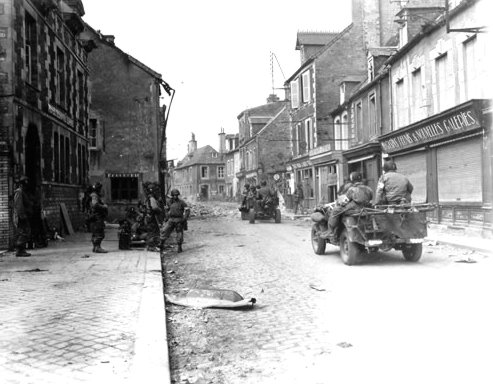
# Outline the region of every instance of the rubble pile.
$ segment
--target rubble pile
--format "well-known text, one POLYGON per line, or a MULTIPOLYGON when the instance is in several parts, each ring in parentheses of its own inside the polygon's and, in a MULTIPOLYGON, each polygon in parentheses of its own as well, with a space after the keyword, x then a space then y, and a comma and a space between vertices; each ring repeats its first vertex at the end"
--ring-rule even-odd
POLYGON ((238 203, 218 202, 198 202, 196 203, 189 203, 190 209, 190 217, 198 217, 211 216, 215 217, 230 216, 235 215, 238 211, 238 203))

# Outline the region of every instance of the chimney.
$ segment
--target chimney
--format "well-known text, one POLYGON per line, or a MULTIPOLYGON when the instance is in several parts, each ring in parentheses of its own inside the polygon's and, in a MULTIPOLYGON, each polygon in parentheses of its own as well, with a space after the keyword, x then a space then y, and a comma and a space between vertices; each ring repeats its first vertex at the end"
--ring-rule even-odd
POLYGON ((197 141, 195 139, 195 135, 196 134, 192 133, 192 137, 190 141, 189 140, 188 149, 188 154, 190 154, 196 151, 197 149, 197 141))
POLYGON ((267 103, 279 102, 277 101, 281 100, 279 98, 276 94, 270 94, 267 99, 267 103))
POLYGON ((224 128, 221 128, 221 132, 219 134, 219 153, 221 154, 225 153, 226 149, 225 142, 225 136, 224 128))
POLYGON ((110 44, 113 45, 115 44, 115 36, 113 35, 102 35, 103 39, 110 44))

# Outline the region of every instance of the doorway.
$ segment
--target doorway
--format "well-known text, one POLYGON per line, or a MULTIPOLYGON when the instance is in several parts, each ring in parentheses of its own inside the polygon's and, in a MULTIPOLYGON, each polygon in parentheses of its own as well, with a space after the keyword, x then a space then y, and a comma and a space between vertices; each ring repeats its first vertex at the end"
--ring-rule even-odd
POLYGON ((29 180, 26 192, 29 196, 33 204, 32 210, 33 209, 31 221, 31 230, 32 238, 29 244, 29 248, 38 247, 45 247, 47 243, 45 223, 42 216, 42 211, 41 168, 41 147, 37 127, 34 125, 29 125, 25 140, 25 176, 27 176, 29 180))

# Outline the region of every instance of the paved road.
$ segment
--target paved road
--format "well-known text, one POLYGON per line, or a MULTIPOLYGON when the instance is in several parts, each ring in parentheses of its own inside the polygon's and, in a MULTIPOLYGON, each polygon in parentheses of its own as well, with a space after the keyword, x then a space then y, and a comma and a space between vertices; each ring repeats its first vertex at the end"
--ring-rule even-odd
POLYGON ((94 383, 153 382, 166 383, 169 376, 166 342, 165 319, 159 254, 142 251, 118 251, 115 229, 107 236, 111 239, 102 244, 112 252, 105 254, 92 254, 89 234, 79 234, 62 243, 51 244, 49 248, 33 251, 33 256, 26 258, 16 258, 13 254, 0 256, 0 383, 32 383, 94 383))
POLYGON ((349 267, 343 264, 337 254, 339 249, 329 246, 325 255, 319 256, 312 253, 309 235, 309 223, 296 221, 262 222, 252 225, 238 219, 225 217, 211 220, 195 220, 190 222, 183 254, 170 253, 165 257, 166 292, 171 293, 183 292, 192 287, 211 287, 236 290, 245 297, 255 297, 258 303, 253 310, 237 311, 214 309, 196 310, 169 304, 167 308, 172 377, 175 383, 307 383, 493 383, 490 359, 493 343, 491 301, 493 264, 491 258, 446 246, 426 245, 421 263, 407 263, 398 252, 381 253, 374 255, 361 265, 349 267))

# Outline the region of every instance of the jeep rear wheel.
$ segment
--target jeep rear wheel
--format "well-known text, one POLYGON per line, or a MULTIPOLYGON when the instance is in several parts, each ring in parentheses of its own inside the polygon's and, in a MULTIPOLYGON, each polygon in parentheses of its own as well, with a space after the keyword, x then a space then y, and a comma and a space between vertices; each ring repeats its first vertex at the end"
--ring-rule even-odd
POLYGON ((281 213, 280 209, 276 209, 275 212, 275 223, 280 223, 281 221, 281 213))
POLYGON ((249 213, 249 222, 250 224, 254 224, 255 222, 255 212, 254 208, 250 208, 249 213))
POLYGON ((356 264, 359 260, 364 251, 363 246, 355 242, 351 242, 348 236, 347 229, 344 229, 341 234, 340 239, 340 255, 343 262, 347 265, 352 265, 356 264))
POLYGON ((326 249, 326 240, 322 238, 319 237, 319 231, 318 227, 315 223, 312 227, 311 232, 311 240, 313 249, 315 253, 315 254, 320 255, 324 254, 326 249))
POLYGON ((404 257, 406 261, 412 262, 416 262, 419 261, 422 255, 422 244, 413 244, 411 245, 406 245, 402 248, 402 252, 404 257))

